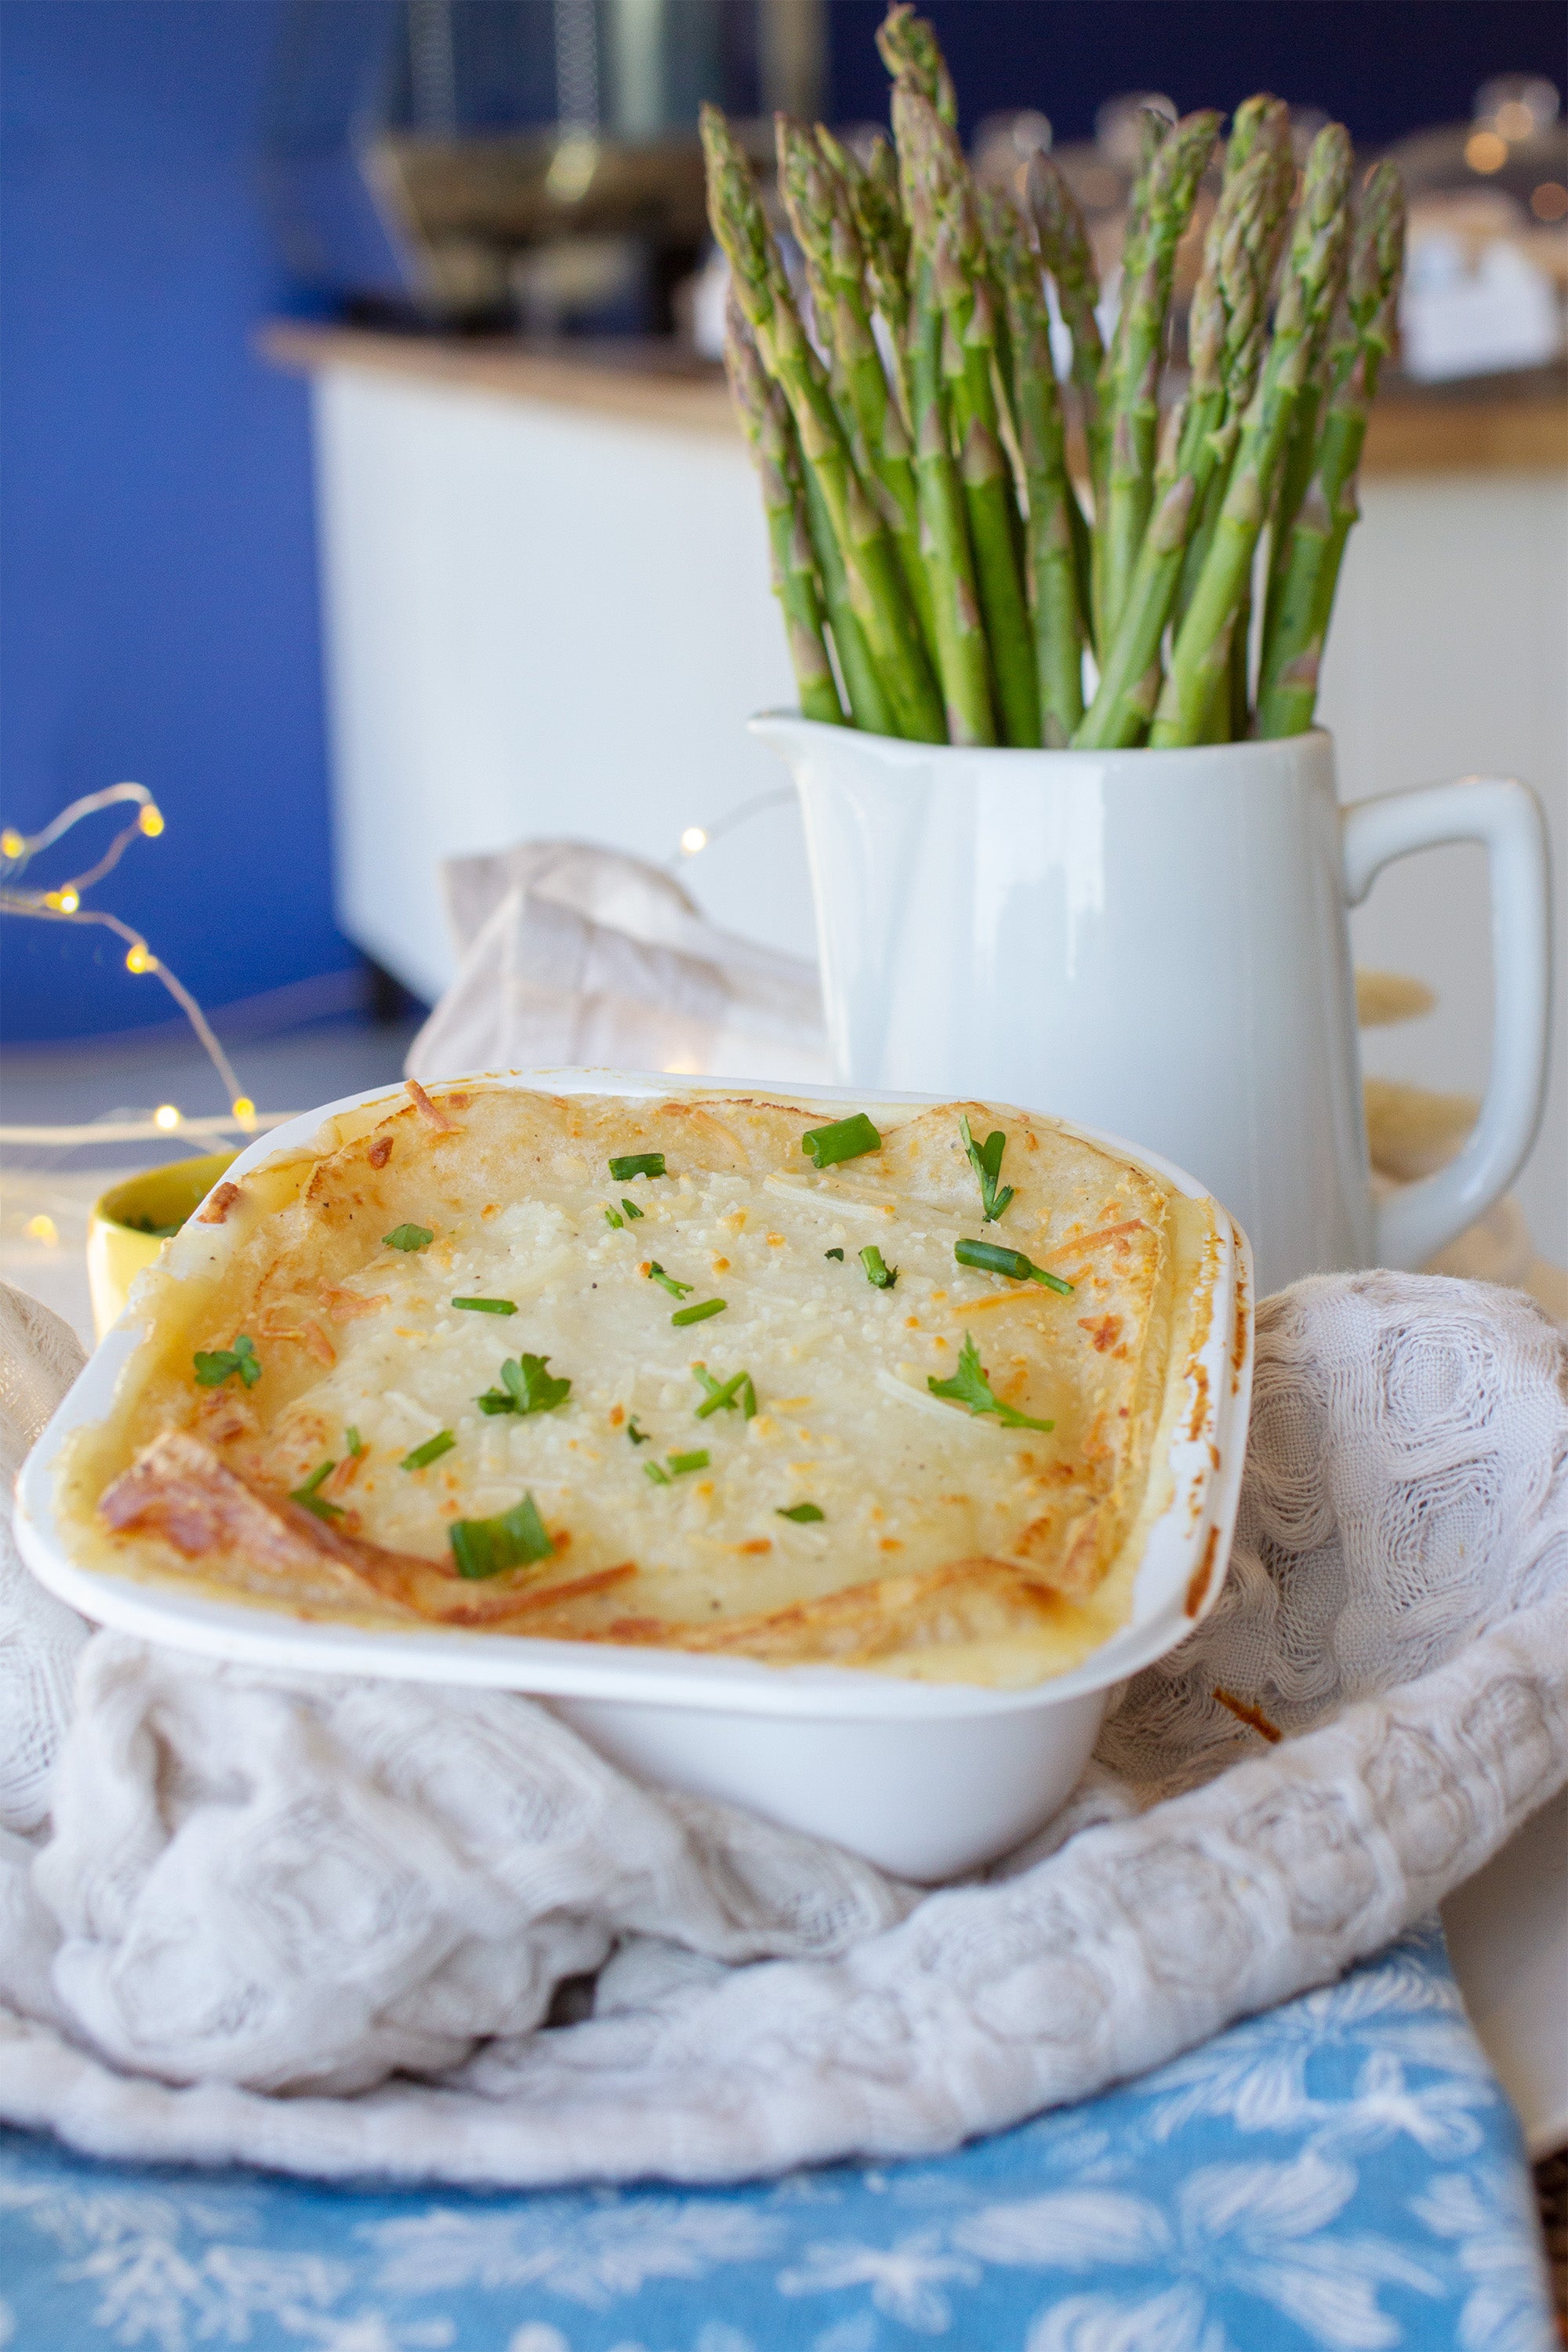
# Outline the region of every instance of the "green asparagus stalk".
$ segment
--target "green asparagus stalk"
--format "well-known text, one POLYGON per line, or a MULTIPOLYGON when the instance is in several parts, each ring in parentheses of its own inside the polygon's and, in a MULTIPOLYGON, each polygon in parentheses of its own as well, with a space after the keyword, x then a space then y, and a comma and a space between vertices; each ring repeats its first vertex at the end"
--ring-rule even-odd
POLYGON ((763 368, 743 313, 731 295, 726 314, 725 364, 731 386, 759 472, 772 552, 773 585, 782 608, 804 717, 826 723, 843 724, 844 714, 823 634, 823 616, 816 564, 810 536, 798 451, 786 402, 763 368))
POLYGON ((1338 362, 1312 473, 1286 541, 1278 597, 1270 605, 1261 667, 1257 732, 1267 739, 1302 732, 1312 723, 1323 647, 1346 539, 1359 513, 1355 480, 1381 362, 1394 345, 1405 236, 1405 196, 1395 168, 1384 161, 1369 173, 1352 247, 1347 290, 1351 332, 1338 362))
POLYGON ((1156 748, 1203 741, 1213 699, 1223 688, 1237 614, 1248 587, 1258 541, 1271 504, 1299 399, 1325 316, 1331 316, 1344 262, 1351 150, 1343 126, 1331 124, 1318 134, 1307 163, 1303 194, 1267 358, 1246 417, 1213 540, 1175 643, 1150 739, 1156 748))
POLYGON ((1107 366, 1110 447, 1103 521, 1097 511, 1097 536, 1100 555, 1097 640, 1108 647, 1114 640, 1150 515, 1159 419, 1158 395, 1177 245, 1188 224, 1218 128, 1218 115, 1206 110, 1186 117, 1163 141, 1149 169, 1145 206, 1135 237, 1130 228, 1121 316, 1107 366))
POLYGON ((933 661, 936 652, 933 599, 920 550, 916 489, 910 441, 900 404, 892 400, 864 296, 865 259, 847 190, 833 171, 812 131, 781 113, 775 119, 780 191, 804 256, 819 331, 831 354, 830 383, 863 479, 871 488, 893 539, 905 584, 920 621, 923 645, 933 661))
POLYGON ((885 522, 861 480, 821 365, 801 322, 780 258, 765 221, 749 164, 720 109, 705 105, 700 121, 708 165, 710 215, 713 230, 730 262, 737 297, 752 328, 763 365, 788 399, 806 472, 820 489, 844 564, 849 599, 862 627, 898 732, 921 741, 947 740, 942 700, 921 640, 918 620, 904 588, 896 551, 885 522))
POLYGON ((1019 559, 1022 533, 1008 462, 1002 443, 993 380, 996 304, 975 190, 956 136, 921 93, 901 83, 893 91, 893 117, 917 268, 929 263, 935 297, 942 314, 942 362, 951 425, 951 446, 957 455, 982 614, 991 658, 1001 740, 1013 746, 1038 746, 1042 736, 1033 637, 1019 559))
MULTIPOLYGON (((1268 309, 1295 190, 1296 168, 1292 152, 1289 107, 1266 92, 1245 100, 1237 111, 1227 146, 1225 178, 1227 186, 1260 149, 1271 158, 1273 176, 1259 228, 1257 300, 1253 324, 1258 341, 1258 358, 1267 334, 1268 309)), ((1227 407, 1226 428, 1232 439, 1224 463, 1216 469, 1190 533, 1174 611, 1178 623, 1185 612, 1212 541, 1226 485, 1228 464, 1255 373, 1238 407, 1227 407)))
POLYGON ((863 627, 854 606, 845 562, 825 496, 815 469, 803 464, 802 472, 809 537, 822 586, 823 598, 851 719, 858 729, 871 733, 894 736, 900 732, 863 627))
MULTIPOLYGON (((928 205, 920 215, 912 257, 913 295, 907 335, 922 551, 933 590, 941 677, 950 740, 955 744, 991 745, 997 740, 990 656, 982 619, 963 485, 952 456, 942 363, 943 315, 936 297, 932 247, 936 233, 934 212, 928 205)), ((896 90, 893 110, 897 124, 902 101, 896 90)))
POLYGON ((866 287, 872 308, 885 323, 894 362, 894 381, 905 423, 912 430, 905 349, 909 320, 909 232, 900 197, 897 160, 889 142, 878 132, 864 163, 819 124, 815 131, 820 152, 847 194, 863 257, 866 287))
MULTIPOLYGON (((1105 351, 1095 308, 1100 296, 1098 269, 1078 204, 1058 165, 1037 152, 1026 166, 1024 193, 1044 263, 1055 287, 1061 317, 1071 336, 1071 373, 1084 432, 1091 494, 1101 515, 1110 443, 1100 406, 1100 381, 1105 351)), ((1086 635, 1092 636, 1091 555, 1089 529, 1075 490, 1069 513, 1077 569, 1079 610, 1086 635)))
POLYGON ((950 130, 957 130, 957 110, 955 91, 933 26, 915 13, 910 0, 898 0, 890 8, 876 37, 879 54, 897 88, 915 89, 922 96, 950 130))
POLYGON ((1214 480, 1221 477, 1235 449, 1239 417, 1256 383, 1272 266, 1270 226, 1277 186, 1273 159, 1258 153, 1226 182, 1206 236, 1204 262, 1189 317, 1190 387, 1185 400, 1172 416, 1151 516, 1115 637, 1106 652, 1095 700, 1073 740, 1079 748, 1123 748, 1142 741, 1160 688, 1160 647, 1179 586, 1186 541, 1214 480))
POLYGON ((1044 294, 1040 258, 1019 211, 1007 200, 989 199, 984 205, 987 241, 1007 307, 1014 398, 1027 504, 1026 540, 1028 580, 1043 742, 1051 749, 1067 745, 1081 718, 1083 633, 1071 518, 1076 503, 1067 469, 1064 425, 1050 344, 1049 318, 1044 294))

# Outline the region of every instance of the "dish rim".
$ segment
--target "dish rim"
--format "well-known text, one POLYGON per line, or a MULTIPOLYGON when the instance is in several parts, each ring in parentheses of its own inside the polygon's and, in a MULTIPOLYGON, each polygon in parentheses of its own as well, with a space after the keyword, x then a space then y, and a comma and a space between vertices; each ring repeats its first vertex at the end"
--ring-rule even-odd
MULTIPOLYGON (((653 1706, 833 1720, 920 1720, 998 1715, 1064 1703, 1107 1688, 1165 1655, 1205 1620, 1225 1583, 1238 1499, 1254 1365, 1251 1246, 1233 1217, 1215 1201, 1218 1253, 1208 1331, 1192 1363, 1206 1379, 1202 1419, 1184 1414, 1167 1453, 1174 1492, 1145 1536, 1129 1621, 1068 1673, 1016 1689, 919 1680, 852 1667, 768 1664, 756 1660, 452 1629, 366 1627, 293 1615, 266 1601, 221 1601, 73 1562, 54 1516, 53 1473, 60 1449, 78 1427, 107 1417, 121 1374, 142 1335, 136 1290, 57 1408, 18 1473, 16 1530, 24 1560, 44 1587, 92 1621, 129 1634, 258 1669, 361 1675, 653 1706), (1212 1543, 1206 1580, 1193 1606, 1192 1591, 1212 1543), (1239 1365, 1232 1352, 1238 1322, 1244 1338, 1239 1365)), ((933 1107, 956 1098, 952 1094, 789 1085, 571 1066, 453 1073, 437 1087, 499 1085, 520 1091, 621 1096, 627 1099, 753 1095, 810 1111, 841 1105, 933 1107)), ((402 1081, 351 1093, 254 1139, 225 1171, 231 1182, 262 1162, 312 1148, 327 1121, 376 1103, 406 1099, 402 1081)), ((1214 1199, 1200 1181, 1150 1149, 1043 1112, 1024 1111, 1151 1171, 1190 1199, 1214 1199)))

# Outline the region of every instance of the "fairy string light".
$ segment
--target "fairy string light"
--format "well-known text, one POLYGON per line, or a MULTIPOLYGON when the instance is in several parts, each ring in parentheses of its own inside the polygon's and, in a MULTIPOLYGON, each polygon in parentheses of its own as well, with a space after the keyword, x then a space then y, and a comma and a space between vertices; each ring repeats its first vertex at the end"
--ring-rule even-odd
POLYGON ((233 1119, 247 1132, 255 1129, 257 1112, 196 1000, 135 929, 107 910, 83 906, 83 895, 112 871, 133 841, 158 839, 166 824, 151 793, 140 783, 126 782, 73 801, 39 832, 29 836, 10 826, 0 832, 0 914, 108 929, 126 944, 125 969, 135 976, 155 976, 183 1012, 224 1086, 233 1119), (95 864, 51 888, 40 890, 18 887, 28 864, 89 817, 118 805, 135 810, 95 864))

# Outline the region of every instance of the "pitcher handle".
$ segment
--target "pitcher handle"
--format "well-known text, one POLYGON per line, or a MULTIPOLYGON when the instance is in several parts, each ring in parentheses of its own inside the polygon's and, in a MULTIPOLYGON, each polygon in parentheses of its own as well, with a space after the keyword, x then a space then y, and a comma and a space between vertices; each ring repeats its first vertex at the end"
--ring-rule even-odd
POLYGON ((1546 1081, 1551 993, 1551 906, 1547 836, 1541 805, 1530 787, 1513 779, 1470 777, 1458 782, 1363 800, 1341 811, 1345 900, 1355 907, 1386 863, 1420 849, 1458 841, 1479 841, 1488 848, 1495 997, 1490 1078, 1479 1121, 1462 1150, 1447 1168, 1384 1199, 1377 1208, 1377 1264, 1396 1268, 1416 1269, 1493 1203, 1513 1180, 1533 1143, 1542 1114, 1546 1081))

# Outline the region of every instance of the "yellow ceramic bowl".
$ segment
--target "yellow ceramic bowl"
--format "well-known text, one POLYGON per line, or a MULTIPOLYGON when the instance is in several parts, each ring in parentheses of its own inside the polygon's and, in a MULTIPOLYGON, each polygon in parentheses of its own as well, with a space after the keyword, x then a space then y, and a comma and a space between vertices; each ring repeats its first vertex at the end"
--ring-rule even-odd
POLYGON ((113 1187, 97 1201, 89 1218, 88 1266, 96 1335, 100 1338, 121 1311, 135 1276, 156 1260, 171 1233, 189 1217, 237 1154, 227 1150, 163 1164, 113 1187))

